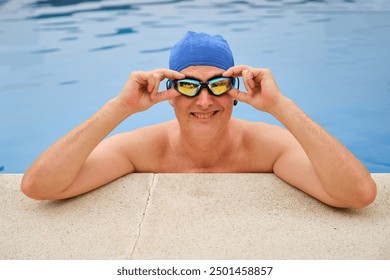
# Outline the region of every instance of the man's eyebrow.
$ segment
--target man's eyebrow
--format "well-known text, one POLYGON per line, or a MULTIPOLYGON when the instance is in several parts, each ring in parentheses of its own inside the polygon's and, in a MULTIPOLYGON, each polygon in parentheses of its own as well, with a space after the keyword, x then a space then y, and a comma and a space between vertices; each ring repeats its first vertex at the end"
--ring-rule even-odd
MULTIPOLYGON (((202 81, 198 78, 191 75, 185 75, 186 80, 187 79, 191 79, 203 82, 204 81, 202 81)), ((218 74, 211 77, 206 81, 204 82, 206 82, 213 79, 222 77, 222 73, 220 74, 218 74)))

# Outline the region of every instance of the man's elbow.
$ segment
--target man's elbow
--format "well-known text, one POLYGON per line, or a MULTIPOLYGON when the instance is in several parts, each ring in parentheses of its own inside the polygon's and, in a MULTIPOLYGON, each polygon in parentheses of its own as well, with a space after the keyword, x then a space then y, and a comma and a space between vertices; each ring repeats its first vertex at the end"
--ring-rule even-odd
POLYGON ((23 176, 21 184, 21 191, 28 197, 32 199, 39 200, 44 200, 48 199, 41 190, 41 186, 42 184, 37 180, 36 176, 31 175, 26 173, 23 176))
POLYGON ((375 181, 370 177, 360 184, 359 189, 360 187, 358 198, 356 201, 356 205, 353 208, 361 209, 369 205, 375 201, 377 194, 377 187, 375 181))

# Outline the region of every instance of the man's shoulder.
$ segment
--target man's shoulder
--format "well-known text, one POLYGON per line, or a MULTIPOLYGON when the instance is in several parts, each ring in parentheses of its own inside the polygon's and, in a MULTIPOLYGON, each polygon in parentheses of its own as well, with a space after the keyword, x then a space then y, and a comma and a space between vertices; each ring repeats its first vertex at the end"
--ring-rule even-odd
POLYGON ((274 163, 285 148, 286 144, 285 143, 289 141, 290 137, 288 130, 280 126, 262 122, 254 122, 243 120, 235 119, 233 126, 237 127, 234 134, 239 136, 240 147, 244 153, 247 163, 255 167, 255 170, 259 170, 262 172, 270 172, 274 163))
POLYGON ((255 122, 244 120, 238 119, 234 119, 233 125, 237 134, 241 135, 242 142, 247 144, 249 146, 253 146, 257 148, 263 145, 279 145, 286 141, 290 141, 291 135, 288 130, 278 125, 271 124, 262 122, 255 122))
POLYGON ((256 122, 245 120, 234 118, 232 118, 232 123, 234 128, 238 130, 249 133, 252 135, 261 134, 265 131, 273 133, 278 133, 282 132, 286 130, 280 126, 266 123, 264 122, 256 122))
POLYGON ((175 124, 171 122, 167 122, 143 127, 131 131, 118 134, 112 137, 117 139, 115 141, 120 148, 124 155, 131 160, 136 170, 143 171, 152 170, 159 159, 163 156, 167 146, 169 145, 169 134, 175 124))
POLYGON ((166 141, 169 133, 174 125, 174 121, 165 122, 142 127, 122 134, 125 138, 132 142, 137 142, 146 143, 149 145, 155 142, 160 143, 166 141))

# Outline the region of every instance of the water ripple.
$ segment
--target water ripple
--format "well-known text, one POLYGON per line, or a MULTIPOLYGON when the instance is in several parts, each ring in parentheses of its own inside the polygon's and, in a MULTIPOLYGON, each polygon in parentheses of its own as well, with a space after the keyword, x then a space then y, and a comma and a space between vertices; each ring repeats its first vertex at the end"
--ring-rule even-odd
POLYGON ((60 7, 65 6, 74 5, 86 2, 101 2, 104 0, 40 0, 29 4, 33 7, 45 7, 49 6, 60 7))
POLYGON ((30 16, 25 19, 44 19, 60 17, 69 17, 81 13, 86 13, 97 12, 139 10, 141 6, 152 5, 173 4, 183 2, 192 1, 190 0, 178 0, 156 1, 149 2, 127 3, 120 2, 114 3, 102 0, 41 0, 25 5, 29 8, 34 8, 37 12, 41 9, 47 9, 51 7, 50 11, 43 12, 35 16, 30 16), (67 7, 69 11, 64 11, 67 7), (87 4, 78 5, 83 3, 87 4))
POLYGON ((144 50, 139 51, 142 53, 155 53, 168 51, 172 48, 171 47, 168 47, 164 48, 154 49, 144 50))
POLYGON ((51 49, 43 49, 31 52, 34 54, 42 54, 49 53, 58 52, 62 50, 58 48, 53 48, 51 49))
POLYGON ((69 81, 65 81, 58 84, 60 85, 67 85, 76 84, 80 81, 76 80, 73 80, 69 81))
POLYGON ((51 22, 45 23, 42 25, 49 26, 61 26, 74 25, 78 23, 75 21, 60 21, 58 22, 51 22))
POLYGON ((91 49, 90 52, 102 51, 109 50, 116 48, 118 48, 126 46, 126 44, 117 44, 115 45, 110 45, 97 48, 91 49))
POLYGON ((68 37, 60 39, 60 41, 75 41, 79 39, 78 37, 68 37))
POLYGON ((321 3, 328 4, 328 1, 326 0, 301 0, 303 1, 293 2, 288 2, 283 4, 290 5, 299 5, 311 3, 321 3))
MULTIPOLYGON (((41 0, 28 4, 28 6, 33 7, 46 7, 50 6, 55 7, 59 7, 70 6, 79 4, 84 3, 98 3, 96 2, 103 3, 101 2, 105 3, 108 1, 104 0, 41 0)), ((168 0, 164 1, 156 1, 132 3, 131 5, 137 6, 146 5, 151 5, 170 4, 191 1, 193 0, 168 0)), ((0 5, 2 1, 7 1, 5 0, 0 0, 0 5)))
POLYGON ((134 10, 139 10, 139 8, 134 5, 130 4, 124 4, 120 5, 111 5, 103 6, 95 8, 81 8, 64 12, 60 12, 55 9, 52 9, 52 12, 44 12, 40 14, 34 16, 30 16, 26 17, 26 19, 31 20, 35 20, 46 19, 62 17, 70 17, 76 14, 82 13, 101 12, 113 11, 134 10))
POLYGON ((111 37, 120 35, 124 35, 136 33, 138 31, 136 31, 132 28, 120 28, 115 31, 117 32, 105 34, 99 34, 95 36, 97 37, 111 37))

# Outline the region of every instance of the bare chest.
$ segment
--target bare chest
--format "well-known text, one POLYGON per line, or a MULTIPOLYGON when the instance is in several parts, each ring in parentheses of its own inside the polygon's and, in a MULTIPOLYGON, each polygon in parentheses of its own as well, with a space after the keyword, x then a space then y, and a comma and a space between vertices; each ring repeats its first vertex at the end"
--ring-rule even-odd
POLYGON ((255 160, 248 154, 244 152, 237 153, 232 153, 228 155, 222 155, 218 156, 210 154, 210 161, 205 158, 192 160, 183 156, 174 153, 161 158, 160 162, 157 168, 159 173, 242 173, 265 172, 272 172, 272 164, 265 159, 259 158, 255 160))

